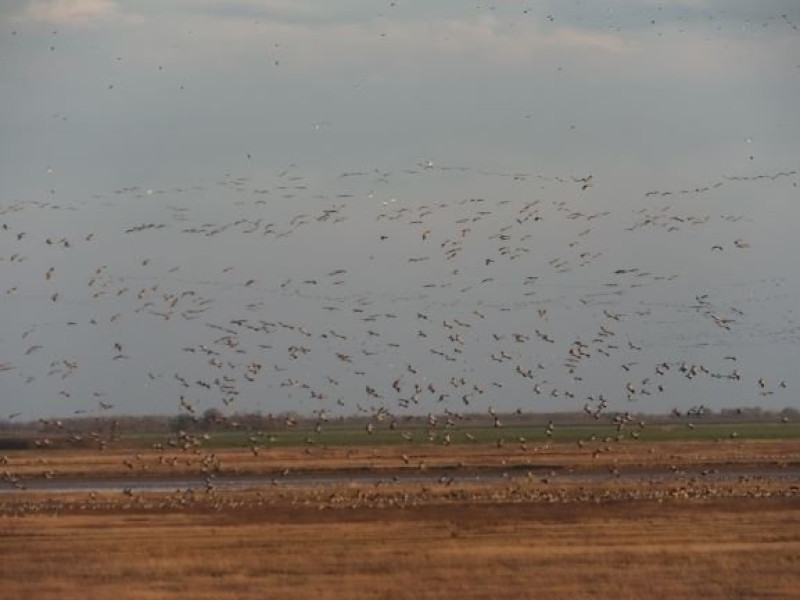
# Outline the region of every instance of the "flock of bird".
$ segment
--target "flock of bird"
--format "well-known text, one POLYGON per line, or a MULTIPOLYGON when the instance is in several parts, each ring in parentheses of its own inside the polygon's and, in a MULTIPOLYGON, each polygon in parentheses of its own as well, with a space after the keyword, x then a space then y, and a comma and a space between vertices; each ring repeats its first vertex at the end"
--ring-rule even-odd
POLYGON ((0 260, 5 276, 3 322, 9 324, 0 341, 2 382, 13 408, 5 419, 77 414, 179 412, 199 418, 211 407, 227 415, 250 411, 317 416, 317 433, 333 415, 358 414, 368 417, 366 435, 382 428, 401 429, 402 416, 426 413, 430 428, 451 431, 468 413, 489 413, 501 429, 500 412, 583 411, 593 419, 626 422, 620 415, 642 412, 702 415, 708 397, 730 404, 792 404, 791 372, 765 375, 738 358, 737 344, 752 337, 793 345, 797 326, 767 331, 749 313, 783 283, 751 280, 739 306, 728 295, 735 288, 686 282, 710 274, 673 265, 648 247, 680 235, 709 261, 730 252, 750 253, 753 215, 714 212, 718 202, 698 199, 738 185, 797 185, 797 171, 728 180, 680 192, 646 192, 625 210, 597 193, 603 182, 592 177, 552 177, 439 166, 430 159, 397 173, 379 170, 341 173, 318 188, 295 167, 274 174, 272 184, 227 176, 215 184, 165 190, 121 189, 86 202, 14 201, 0 206, 0 260), (691 202, 654 203, 653 197, 690 196, 691 202), (426 188, 440 190, 444 181, 453 189, 429 198, 426 188), (462 186, 473 193, 458 198, 462 186))
MULTIPOLYGON (((395 170, 371 167, 328 174, 294 165, 278 170, 242 148, 239 173, 198 179, 177 187, 127 186, 80 199, 58 188, 59 165, 43 168, 43 194, 0 197, 0 357, 1 421, 59 420, 72 415, 180 413, 199 419, 212 408, 227 416, 254 411, 284 414, 289 426, 298 414, 316 418, 316 434, 335 416, 353 413, 366 418, 365 436, 387 427, 410 440, 414 434, 401 428, 404 417, 422 414, 444 442, 469 413, 487 414, 500 430, 503 413, 582 411, 593 420, 629 425, 634 413, 670 413, 696 420, 711 406, 793 406, 797 399, 792 360, 800 335, 792 308, 799 288, 796 273, 781 274, 784 258, 761 222, 775 198, 796 197, 799 171, 782 164, 768 172, 715 173, 708 181, 679 181, 674 189, 650 190, 628 185, 626 198, 605 173, 545 174, 446 165, 430 158, 395 170)), ((795 21, 783 14, 768 21, 796 31, 795 21)), ((268 58, 271 67, 285 66, 275 43, 268 58)))

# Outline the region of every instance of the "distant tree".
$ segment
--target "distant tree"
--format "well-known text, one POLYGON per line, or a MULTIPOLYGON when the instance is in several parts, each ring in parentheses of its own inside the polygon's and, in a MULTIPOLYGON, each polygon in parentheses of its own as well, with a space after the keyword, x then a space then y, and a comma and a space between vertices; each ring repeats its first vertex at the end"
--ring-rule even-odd
POLYGON ((218 409, 213 407, 206 410, 203 414, 201 421, 202 429, 214 429, 225 423, 225 415, 218 409))
POLYGON ((170 419, 170 430, 174 432, 183 431, 189 431, 195 428, 196 422, 195 418, 193 416, 186 414, 181 414, 170 419))

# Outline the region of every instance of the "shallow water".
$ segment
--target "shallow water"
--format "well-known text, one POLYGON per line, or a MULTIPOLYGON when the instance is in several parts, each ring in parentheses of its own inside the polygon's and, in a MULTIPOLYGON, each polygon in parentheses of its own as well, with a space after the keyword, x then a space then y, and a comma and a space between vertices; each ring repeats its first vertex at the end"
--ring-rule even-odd
MULTIPOLYGON (((109 478, 105 479, 79 478, 28 479, 20 482, 27 491, 54 493, 137 491, 173 491, 191 489, 204 489, 210 485, 219 490, 234 490, 274 486, 285 487, 309 487, 332 486, 471 483, 498 483, 515 479, 539 481, 546 480, 554 485, 608 482, 614 481, 650 483, 678 483, 692 481, 722 482, 746 479, 750 481, 793 484, 800 483, 800 466, 795 465, 784 468, 755 468, 689 469, 674 471, 653 469, 624 471, 614 474, 604 471, 555 471, 548 469, 487 470, 471 472, 446 471, 412 472, 399 472, 391 475, 375 473, 292 474, 268 476, 219 476, 206 479, 201 477, 163 478, 109 478)), ((12 493, 21 490, 4 483, 0 492, 12 493)))

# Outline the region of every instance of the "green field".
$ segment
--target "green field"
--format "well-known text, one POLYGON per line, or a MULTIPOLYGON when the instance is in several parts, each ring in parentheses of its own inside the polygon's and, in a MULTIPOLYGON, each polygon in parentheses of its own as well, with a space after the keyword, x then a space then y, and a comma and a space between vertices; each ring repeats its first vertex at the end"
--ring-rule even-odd
MULTIPOLYGON (((576 443, 579 439, 586 442, 616 439, 618 435, 633 441, 635 433, 640 441, 699 441, 741 439, 800 439, 800 423, 700 423, 691 428, 682 423, 649 425, 644 428, 630 427, 619 433, 613 425, 597 424, 555 426, 549 437, 544 426, 475 427, 441 428, 429 430, 420 427, 393 430, 377 428, 369 435, 364 428, 332 427, 317 433, 310 428, 258 433, 233 430, 209 432, 202 445, 211 448, 246 447, 255 445, 259 447, 334 446, 380 446, 406 444, 497 444, 499 440, 506 444, 555 442, 553 443, 576 443)), ((163 434, 143 434, 124 434, 118 441, 123 444, 142 447, 164 442, 170 437, 163 434)))
MULTIPOLYGON (((268 431, 249 431, 242 429, 227 429, 188 432, 189 438, 206 448, 289 447, 314 446, 328 447, 345 446, 385 446, 411 444, 432 445, 477 445, 563 443, 616 441, 621 438, 631 442, 684 441, 705 441, 743 439, 800 439, 800 421, 780 422, 699 422, 690 427, 686 422, 671 422, 659 421, 641 428, 630 423, 621 432, 611 423, 588 423, 557 425, 548 433, 546 426, 540 423, 514 423, 498 428, 482 424, 463 424, 454 428, 426 428, 416 423, 390 430, 389 425, 379 424, 369 434, 363 425, 350 423, 330 423, 317 433, 311 425, 300 425, 294 428, 268 431)), ((0 448, 5 452, 34 448, 40 439, 47 437, 51 448, 92 447, 96 444, 85 437, 83 442, 77 445, 69 441, 70 436, 59 432, 38 433, 30 432, 0 433, 0 448)), ((122 431, 110 438, 107 434, 101 437, 114 447, 147 448, 161 444, 164 448, 183 444, 174 433, 122 431)))

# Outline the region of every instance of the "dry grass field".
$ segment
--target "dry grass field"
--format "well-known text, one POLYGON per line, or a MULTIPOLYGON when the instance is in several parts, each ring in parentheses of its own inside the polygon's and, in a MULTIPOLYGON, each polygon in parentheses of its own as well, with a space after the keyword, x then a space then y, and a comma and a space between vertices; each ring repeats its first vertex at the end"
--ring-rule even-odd
POLYGON ((104 450, 30 450, 9 452, 4 458, 3 470, 19 477, 113 477, 118 476, 165 477, 196 475, 211 472, 230 475, 254 475, 285 472, 370 471, 391 472, 421 469, 445 469, 523 467, 587 470, 612 468, 701 467, 705 466, 768 465, 777 466, 800 462, 800 439, 776 440, 745 440, 720 441, 608 442, 597 441, 581 446, 563 443, 509 443, 500 448, 487 444, 449 446, 437 445, 409 445, 312 448, 288 447, 261 450, 258 454, 243 448, 195 449, 189 451, 118 448, 104 450))
MULTIPOLYGON (((608 479, 591 483, 548 483, 521 475, 496 484, 457 483, 360 485, 344 483, 314 488, 269 487, 247 490, 201 490, 174 492, 44 494, 28 490, 0 495, 0 600, 20 600, 301 599, 567 598, 572 599, 800 599, 800 481, 670 480, 653 483, 608 479)), ((531 454, 568 469, 599 461, 627 468, 660 465, 797 464, 798 442, 743 441, 720 444, 687 443, 620 446, 597 457, 563 445, 531 454)), ((275 451, 274 463, 287 468, 396 467, 403 464, 403 448, 339 450, 316 463, 301 449, 275 451)), ((429 464, 500 465, 522 460, 517 450, 470 447, 456 448, 414 448, 429 464)), ((59 456, 59 470, 71 464, 76 474, 95 471, 77 456, 47 454, 47 461, 59 456)), ((9 467, 21 469, 35 457, 24 454, 9 457, 9 467)), ((222 461, 245 469, 251 458, 235 453, 222 461)))
POLYGON ((363 507, 320 510, 314 506, 271 506, 208 511, 106 511, 91 513, 42 514, 2 519, 0 542, 0 597, 11 600, 88 599, 144 600, 182 598, 217 600, 276 598, 422 599, 427 598, 561 598, 586 599, 697 598, 714 599, 797 598, 800 594, 800 498, 739 498, 708 501, 576 503, 424 503, 412 508, 363 507))

